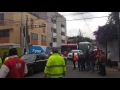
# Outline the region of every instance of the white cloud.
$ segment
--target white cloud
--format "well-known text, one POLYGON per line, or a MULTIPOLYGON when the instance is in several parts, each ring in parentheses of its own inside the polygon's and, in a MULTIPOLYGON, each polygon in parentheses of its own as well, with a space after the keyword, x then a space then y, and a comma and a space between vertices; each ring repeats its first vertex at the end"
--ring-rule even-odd
POLYGON ((75 19, 83 19, 80 13, 85 13, 83 14, 82 14, 84 18, 90 18, 94 17, 109 16, 107 15, 111 12, 85 12, 87 13, 83 12, 58 12, 61 14, 66 17, 67 20, 71 20, 73 21, 67 21, 67 35, 70 36, 76 36, 78 33, 80 28, 82 32, 86 34, 83 35, 89 37, 93 39, 96 37, 93 36, 93 32, 98 28, 98 26, 104 25, 107 21, 107 17, 101 18, 87 19, 84 21, 85 20, 73 20, 75 19), (85 21, 87 22, 88 26, 86 25, 85 21), (89 25, 90 29, 88 27, 89 25))

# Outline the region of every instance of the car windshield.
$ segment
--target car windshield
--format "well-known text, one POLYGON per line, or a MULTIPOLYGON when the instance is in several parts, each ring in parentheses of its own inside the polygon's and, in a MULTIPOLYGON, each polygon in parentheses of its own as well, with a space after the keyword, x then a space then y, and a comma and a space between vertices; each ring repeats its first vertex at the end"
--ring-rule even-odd
POLYGON ((30 54, 26 55, 23 55, 21 58, 21 59, 26 60, 30 60, 31 61, 35 59, 35 55, 34 54, 28 55, 30 54))

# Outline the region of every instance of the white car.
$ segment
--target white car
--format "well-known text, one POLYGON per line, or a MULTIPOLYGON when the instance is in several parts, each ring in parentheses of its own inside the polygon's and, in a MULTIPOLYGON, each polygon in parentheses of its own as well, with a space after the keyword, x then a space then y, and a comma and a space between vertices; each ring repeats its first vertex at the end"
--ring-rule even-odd
POLYGON ((82 50, 73 50, 68 54, 67 58, 68 60, 72 60, 73 54, 74 53, 76 53, 80 55, 84 55, 83 54, 82 50))

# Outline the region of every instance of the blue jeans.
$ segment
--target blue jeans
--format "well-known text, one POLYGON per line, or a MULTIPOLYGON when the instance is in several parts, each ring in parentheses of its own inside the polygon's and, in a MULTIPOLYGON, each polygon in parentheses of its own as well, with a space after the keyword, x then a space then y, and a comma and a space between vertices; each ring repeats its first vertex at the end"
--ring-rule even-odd
POLYGON ((94 61, 91 61, 90 64, 90 68, 93 73, 94 71, 94 61))
POLYGON ((90 69, 90 62, 86 62, 86 70, 89 71, 90 69))

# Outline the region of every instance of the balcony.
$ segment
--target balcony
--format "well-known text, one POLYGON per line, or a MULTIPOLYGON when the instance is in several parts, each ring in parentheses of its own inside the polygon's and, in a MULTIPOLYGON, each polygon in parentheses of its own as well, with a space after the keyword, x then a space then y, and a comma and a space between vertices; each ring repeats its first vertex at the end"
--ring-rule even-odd
POLYGON ((55 42, 53 42, 53 47, 57 47, 57 43, 55 42))
POLYGON ((62 40, 65 40, 67 38, 64 36, 62 36, 62 40))
POLYGON ((65 28, 62 28, 62 32, 65 32, 65 28))
POLYGON ((53 28, 56 29, 56 24, 53 24, 53 28))

